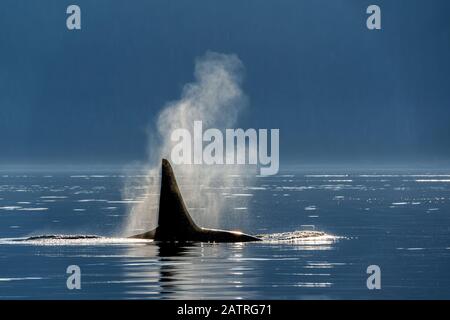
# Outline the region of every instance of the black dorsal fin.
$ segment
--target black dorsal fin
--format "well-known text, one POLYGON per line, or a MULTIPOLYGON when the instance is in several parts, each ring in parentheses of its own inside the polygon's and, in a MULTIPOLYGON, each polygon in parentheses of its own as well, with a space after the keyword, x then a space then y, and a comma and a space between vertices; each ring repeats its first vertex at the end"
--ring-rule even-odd
POLYGON ((180 237, 180 235, 190 234, 200 229, 195 223, 191 217, 186 207, 182 197, 174 175, 173 170, 168 160, 164 159, 162 161, 162 168, 161 187, 159 209, 158 222, 158 226, 155 237, 164 235, 164 238, 180 237))
POLYGON ((159 206, 158 227, 150 231, 133 236, 132 238, 143 239, 153 239, 157 241, 178 242, 191 241, 214 242, 238 242, 257 241, 261 240, 255 237, 238 232, 201 228, 196 225, 190 215, 183 200, 170 163, 166 159, 162 159, 162 170, 160 200, 159 206))

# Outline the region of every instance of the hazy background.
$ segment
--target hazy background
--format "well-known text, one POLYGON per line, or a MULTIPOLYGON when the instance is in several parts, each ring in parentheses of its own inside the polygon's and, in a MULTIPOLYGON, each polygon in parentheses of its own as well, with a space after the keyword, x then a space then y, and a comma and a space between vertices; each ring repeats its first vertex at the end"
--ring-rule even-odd
POLYGON ((325 163, 390 164, 445 164, 450 162, 450 1, 424 1, 299 0, 167 1, 135 0, 131 2, 106 0, 94 1, 37 1, 3 0, 0 5, 0 164, 82 163, 119 164, 147 160, 147 134, 159 112, 167 102, 178 99, 184 84, 192 81, 195 59, 209 50, 238 56, 245 68, 243 89, 250 103, 236 124, 244 128, 280 128, 280 165, 325 163), (382 9, 382 31, 369 31, 366 27, 366 7, 377 3, 382 9), (69 4, 78 4, 82 11, 82 31, 69 31, 66 27, 66 9, 69 4))

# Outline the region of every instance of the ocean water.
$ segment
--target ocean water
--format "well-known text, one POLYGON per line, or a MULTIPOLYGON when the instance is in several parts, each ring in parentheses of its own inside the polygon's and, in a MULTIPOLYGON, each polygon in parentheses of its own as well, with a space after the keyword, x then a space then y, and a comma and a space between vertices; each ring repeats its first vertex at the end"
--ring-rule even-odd
POLYGON ((255 178, 251 184, 238 186, 219 195, 226 197, 229 210, 221 216, 218 227, 243 230, 248 233, 261 235, 265 241, 254 243, 219 244, 198 243, 172 245, 126 239, 122 232, 129 206, 140 199, 123 199, 122 190, 128 177, 119 171, 97 172, 87 171, 27 172, 15 171, 0 171, 0 299, 9 299, 450 299, 450 172, 418 170, 351 171, 337 170, 301 170, 284 172, 276 176, 255 178), (381 271, 381 290, 369 290, 366 286, 368 265, 378 265, 381 271), (81 268, 81 290, 68 290, 66 283, 69 274, 65 272, 70 264, 81 268), (72 235, 72 237, 43 238, 39 235, 72 235))

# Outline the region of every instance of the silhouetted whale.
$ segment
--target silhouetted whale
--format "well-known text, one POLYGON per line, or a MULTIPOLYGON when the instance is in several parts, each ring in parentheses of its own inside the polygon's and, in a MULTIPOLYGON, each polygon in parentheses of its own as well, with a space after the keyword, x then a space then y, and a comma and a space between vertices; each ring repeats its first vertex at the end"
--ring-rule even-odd
POLYGON ((194 241, 207 242, 238 242, 261 241, 259 238, 236 231, 229 231, 212 229, 208 229, 197 226, 191 217, 186 207, 177 184, 172 168, 168 160, 162 159, 162 170, 161 187, 158 220, 158 226, 156 229, 130 237, 140 239, 153 239, 157 241, 174 242, 194 241))

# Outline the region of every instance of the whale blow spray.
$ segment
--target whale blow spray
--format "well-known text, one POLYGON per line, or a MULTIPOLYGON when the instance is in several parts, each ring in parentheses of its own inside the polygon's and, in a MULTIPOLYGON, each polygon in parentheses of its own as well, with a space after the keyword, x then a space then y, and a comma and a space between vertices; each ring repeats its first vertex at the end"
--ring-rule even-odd
MULTIPOLYGON (((124 191, 124 197, 139 200, 130 206, 125 231, 128 235, 157 227, 157 221, 160 181, 159 175, 161 158, 169 158, 174 143, 170 138, 173 131, 182 128, 193 131, 194 122, 200 120, 205 126, 223 129, 233 127, 241 110, 246 106, 246 99, 241 86, 243 78, 243 64, 236 55, 231 55, 209 52, 195 61, 194 81, 184 85, 180 99, 168 103, 159 114, 155 125, 156 129, 151 134, 149 146, 149 164, 142 179, 128 181, 124 191)), ((245 186, 251 176, 245 174, 245 170, 242 166, 194 165, 178 165, 175 169, 179 178, 180 189, 193 217, 204 226, 217 227, 224 212, 232 209, 226 200, 232 196, 233 189, 245 186)), ((245 206, 250 197, 239 197, 239 207, 245 206)))

